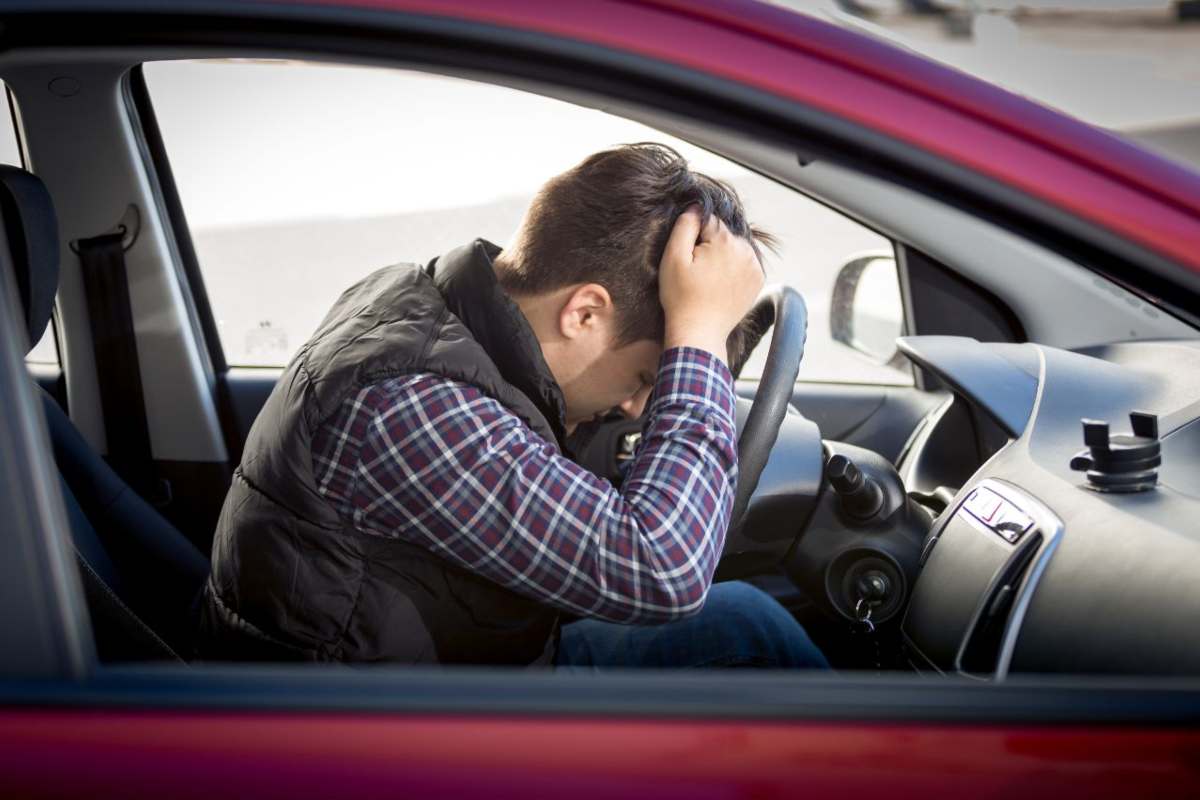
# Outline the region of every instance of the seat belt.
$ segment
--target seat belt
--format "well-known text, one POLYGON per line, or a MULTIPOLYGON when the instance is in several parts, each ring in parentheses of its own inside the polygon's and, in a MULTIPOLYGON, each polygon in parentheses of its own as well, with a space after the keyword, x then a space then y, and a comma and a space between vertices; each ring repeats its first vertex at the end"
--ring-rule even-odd
POLYGON ((160 508, 170 502, 170 485, 156 478, 145 406, 128 286, 122 233, 114 233, 79 240, 73 244, 80 260, 92 335, 95 363, 110 464, 146 501, 160 508))

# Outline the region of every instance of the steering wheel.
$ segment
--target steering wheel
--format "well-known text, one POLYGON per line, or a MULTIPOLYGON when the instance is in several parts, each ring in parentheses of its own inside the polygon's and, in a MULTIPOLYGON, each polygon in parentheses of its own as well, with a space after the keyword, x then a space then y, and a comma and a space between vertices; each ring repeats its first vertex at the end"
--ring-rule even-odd
POLYGON ((771 286, 759 299, 741 323, 748 336, 739 362, 732 371, 736 379, 746 358, 773 323, 774 331, 756 394, 740 434, 738 446, 739 474, 730 524, 730 532, 738 529, 778 435, 779 430, 787 413, 804 348, 807 331, 807 308, 800 293, 787 286, 771 286))

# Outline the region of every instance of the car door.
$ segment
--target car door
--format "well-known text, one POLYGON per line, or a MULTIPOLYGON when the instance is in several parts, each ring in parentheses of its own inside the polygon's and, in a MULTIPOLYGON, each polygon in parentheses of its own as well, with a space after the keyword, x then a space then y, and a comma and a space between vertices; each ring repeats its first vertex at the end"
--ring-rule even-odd
MULTIPOLYGON (((0 617, 5 656, 0 662, 0 791, 11 797, 204 797, 231 792, 266 797, 361 797, 403 794, 512 797, 645 795, 793 797, 799 787, 814 797, 887 790, 900 796, 1006 792, 1018 784, 1029 797, 1081 792, 1094 797, 1194 795, 1200 733, 1166 726, 1194 721, 1195 691, 1188 685, 1018 681, 993 686, 962 678, 936 683, 910 676, 647 674, 557 674, 502 670, 324 669, 313 666, 98 664, 82 593, 69 553, 69 535, 39 408, 21 358, 19 313, 0 315, 0 402, 11 412, 0 417, 0 499, 8 519, 0 545, 3 594, 0 617)), ((18 309, 6 252, 0 255, 0 305, 18 309)))
MULTIPOLYGON (((21 358, 18 308, 5 249, 0 251, 0 408, 0 498, 7 520, 0 541, 0 623, 6 654, 0 663, 0 788, 6 796, 133 795, 211 796, 218 792, 290 797, 395 793, 529 795, 780 796, 889 791, 901 796, 978 793, 1190 796, 1196 794, 1196 687, 1192 680, 1017 676, 1001 682, 896 674, 580 674, 466 669, 326 668, 318 665, 98 664, 84 601, 69 553, 67 527, 40 415, 21 358)), ((426 6, 411 14, 376 10, 190 3, 186 18, 132 2, 113 13, 85 19, 53 17, 54 3, 30 4, 33 21, 7 19, 6 43, 23 43, 53 78, 91 57, 83 82, 101 77, 108 59, 126 57, 118 77, 149 56, 120 49, 144 47, 159 55, 227 55, 232 44, 249 41, 256 55, 372 53, 375 58, 416 57, 458 64, 470 57, 529 59, 530 38, 546 46, 547 29, 572 24, 575 37, 606 37, 612 47, 649 29, 657 42, 719 44, 744 35, 744 25, 699 25, 733 13, 719 4, 693 4, 684 15, 668 5, 581 4, 562 17, 556 4, 456 4, 458 17, 439 18, 426 6), (75 47, 55 54, 38 48, 66 30, 75 47)), ((544 75, 598 54, 570 38, 552 38, 537 65, 544 75)), ((611 69, 617 86, 657 87, 659 71, 627 73, 633 52, 611 69)), ((155 210, 142 242, 157 246, 162 228, 179 244, 187 230, 155 210)), ((59 186, 68 165, 33 160, 32 165, 59 186)), ((773 65, 787 54, 770 48, 743 52, 773 65)), ((924 98, 901 106, 899 119, 919 119, 924 98)), ((28 71, 28 86, 43 92, 45 73, 28 71)), ((181 427, 204 428, 204 416, 182 415, 181 427)), ((271 319, 258 342, 278 342, 271 319)), ((155 321, 172 320, 173 307, 163 304, 155 321)), ((165 256, 163 274, 172 277, 177 262, 165 256)), ((265 372, 258 381, 265 391, 274 379, 265 372)), ((105 97, 124 99, 113 82, 105 97)), ((46 124, 32 132, 72 130, 46 124)), ((68 358, 69 372, 87 367, 68 358)))

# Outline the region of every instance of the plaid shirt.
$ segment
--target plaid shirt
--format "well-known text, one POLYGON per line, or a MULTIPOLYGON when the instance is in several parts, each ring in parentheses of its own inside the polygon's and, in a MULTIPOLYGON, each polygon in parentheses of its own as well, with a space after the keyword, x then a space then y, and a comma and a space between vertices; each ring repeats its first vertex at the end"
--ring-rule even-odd
POLYGON ((521 594, 575 615, 628 623, 652 623, 680 618, 701 609, 722 548, 733 500, 737 469, 733 379, 723 363, 702 349, 676 348, 664 353, 650 401, 642 442, 621 490, 566 458, 498 402, 472 386, 428 373, 399 376, 361 389, 320 429, 312 447, 319 490, 362 534, 400 538, 425 547, 450 561, 521 594))

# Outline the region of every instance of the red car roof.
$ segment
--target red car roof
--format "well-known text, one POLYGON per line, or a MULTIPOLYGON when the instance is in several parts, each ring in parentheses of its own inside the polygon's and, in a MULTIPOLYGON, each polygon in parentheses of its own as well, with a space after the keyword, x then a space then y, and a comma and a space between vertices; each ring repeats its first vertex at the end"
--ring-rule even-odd
POLYGON ((960 72, 891 45, 802 14, 758 2, 726 0, 503 0, 316 0, 323 4, 451 17, 540 32, 646 56, 735 81, 828 112, 898 139, 1012 186, 1139 243, 1200 273, 1200 175, 1111 134, 960 72))

